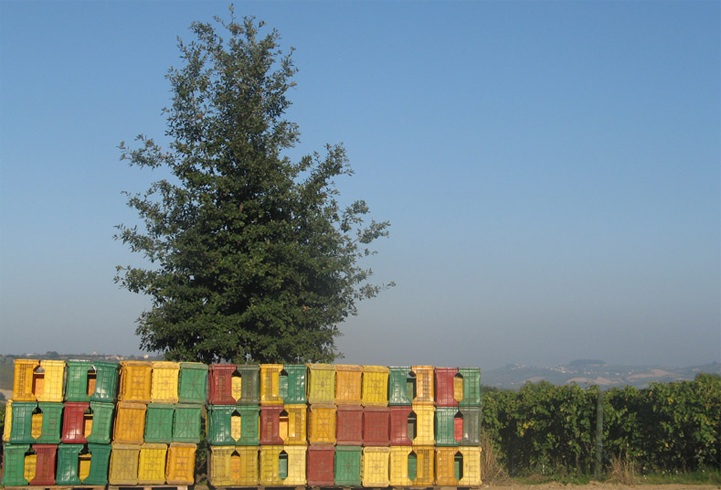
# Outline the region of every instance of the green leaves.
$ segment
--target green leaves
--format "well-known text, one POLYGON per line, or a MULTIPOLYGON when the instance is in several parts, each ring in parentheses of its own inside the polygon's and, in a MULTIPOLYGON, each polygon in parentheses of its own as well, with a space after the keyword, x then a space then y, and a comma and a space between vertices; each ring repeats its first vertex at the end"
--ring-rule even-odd
POLYGON ((362 199, 341 212, 336 199, 339 193, 335 178, 352 174, 343 145, 327 145, 324 154, 314 153, 293 164, 282 152, 298 142, 298 126, 282 118, 290 103, 286 95, 296 71, 289 53, 280 51, 276 30, 261 36, 262 23, 249 17, 237 22, 232 12, 229 21, 216 20, 227 39, 222 37, 211 24, 195 23, 190 28, 195 38, 190 43, 178 40, 183 65, 167 73, 174 94, 171 106, 164 111, 168 121, 169 150, 164 150, 151 139, 139 135, 136 149, 121 143, 121 158, 133 166, 168 169, 173 178, 155 182, 145 193, 127 194, 129 206, 137 211, 144 227, 119 225, 116 238, 150 261, 154 268, 119 267, 116 282, 131 291, 151 295, 154 308, 140 317, 137 331, 144 349, 164 352, 169 359, 180 360, 252 362, 331 362, 338 354, 333 340, 340 334, 337 325, 356 310, 356 300, 374 297, 386 287, 368 283, 373 271, 360 265, 362 258, 373 254, 372 241, 388 235, 389 222, 365 222, 370 210, 362 199))

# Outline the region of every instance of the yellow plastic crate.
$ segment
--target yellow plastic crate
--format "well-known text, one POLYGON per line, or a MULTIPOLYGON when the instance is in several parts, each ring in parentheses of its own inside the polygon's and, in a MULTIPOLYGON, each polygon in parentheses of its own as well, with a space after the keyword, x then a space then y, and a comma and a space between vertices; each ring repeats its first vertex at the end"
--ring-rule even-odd
POLYGON ((143 444, 140 448, 138 471, 138 483, 142 485, 144 484, 153 485, 160 485, 165 484, 165 471, 167 452, 167 445, 163 444, 143 444))
POLYGON ((118 396, 118 400, 128 402, 151 403, 152 363, 144 361, 122 361, 120 364, 120 383, 118 396))
POLYGON ((283 401, 280 395, 280 373, 283 369, 283 364, 260 364, 260 404, 273 405, 283 404, 283 401))
POLYGON ((434 474, 435 447, 431 446, 417 447, 403 446, 395 446, 390 448, 390 486, 434 486, 434 474))
POLYGON ((478 487, 482 485, 481 472, 481 447, 436 447, 436 485, 441 486, 459 486, 478 487))
POLYGON ((336 440, 336 417, 337 409, 335 405, 311 405, 309 409, 308 422, 308 442, 311 444, 335 444, 336 440))
POLYGON ((211 450, 210 473, 209 478, 212 485, 216 487, 241 486, 257 486, 259 482, 259 452, 258 447, 236 446, 212 446, 211 450))
POLYGON ((174 404, 178 403, 178 381, 180 368, 180 364, 176 362, 152 361, 151 400, 152 403, 165 403, 174 404))
POLYGON ((197 445, 190 443, 171 443, 168 448, 167 455, 167 462, 165 472, 165 477, 167 484, 178 485, 192 485, 195 480, 195 466, 197 445))
POLYGON ((361 479, 363 487, 388 487, 390 484, 390 447, 363 447, 361 466, 361 479))
POLYGON ((12 400, 8 400, 6 403, 5 414, 4 428, 2 438, 3 442, 9 442, 11 433, 12 421, 12 400))
POLYGON ((36 369, 40 364, 40 360, 22 359, 16 359, 14 362, 14 380, 12 398, 15 401, 37 401, 34 388, 34 374, 36 369))
POLYGON ((34 479, 36 475, 37 465, 37 454, 34 452, 29 452, 25 454, 24 463, 24 471, 23 476, 29 483, 34 479))
POLYGON ((308 371, 307 374, 307 401, 311 404, 335 404, 335 377, 336 373, 334 365, 324 364, 307 364, 308 371))
POLYGON ((117 402, 113 438, 115 442, 123 444, 142 444, 144 440, 145 421, 147 406, 139 403, 117 402))
POLYGON ((40 370, 45 371, 41 374, 38 373, 38 369, 36 369, 34 382, 35 386, 35 393, 37 401, 46 402, 63 402, 65 374, 66 362, 61 360, 42 360, 40 363, 40 370))
POLYGON ((419 405, 415 404, 411 407, 416 416, 416 436, 413 440, 413 445, 420 446, 435 446, 435 434, 434 430, 435 418, 435 407, 431 405, 419 405))
POLYGON ((307 405, 299 405, 284 405, 284 410, 287 414, 287 418, 281 416, 279 432, 280 436, 283 440, 285 445, 308 445, 306 428, 307 426, 307 405))
POLYGON ((113 443, 110 458, 108 482, 112 485, 138 485, 138 469, 139 463, 140 445, 129 445, 113 443))
POLYGON ((434 404, 434 389, 435 385, 434 380, 434 366, 412 366, 412 371, 415 375, 416 385, 416 395, 413 401, 413 405, 422 404, 434 404))
POLYGON ((362 406, 388 406, 388 390, 389 368, 381 366, 363 366, 362 397, 362 406))
POLYGON ((267 486, 297 486, 306 485, 306 447, 296 446, 260 446, 260 485, 267 486))
POLYGON ((335 401, 336 405, 361 405, 362 382, 363 370, 361 366, 347 365, 335 365, 336 372, 335 387, 335 401))

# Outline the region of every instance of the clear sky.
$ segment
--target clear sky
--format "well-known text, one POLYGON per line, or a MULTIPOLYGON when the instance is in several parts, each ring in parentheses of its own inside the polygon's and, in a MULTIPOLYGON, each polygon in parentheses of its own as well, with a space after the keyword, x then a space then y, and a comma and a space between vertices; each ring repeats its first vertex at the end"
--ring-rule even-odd
MULTIPOLYGON (((236 2, 237 15, 254 15, 280 31, 284 47, 294 46, 298 74, 288 117, 299 124, 303 139, 291 156, 321 151, 325 143, 344 142, 356 175, 338 182, 345 199, 365 198, 377 220, 391 220, 391 238, 378 243, 379 254, 369 261, 378 282, 396 281, 398 286, 359 306, 359 315, 344 323, 338 344, 351 364, 423 364, 493 368, 509 363, 555 366, 579 358, 602 359, 612 363, 687 366, 721 360, 721 4, 717 1, 493 1, 348 1, 236 2)), ((143 191, 159 175, 120 163, 117 145, 141 133, 162 140, 166 124, 160 110, 170 102, 167 68, 180 62, 175 37, 190 38, 189 23, 227 14, 227 2, 173 1, 38 2, 2 0, 0 10, 0 353, 63 352, 139 353, 134 321, 150 301, 120 289, 113 281, 116 265, 140 262, 113 237, 115 225, 136 220, 120 191, 143 191)))

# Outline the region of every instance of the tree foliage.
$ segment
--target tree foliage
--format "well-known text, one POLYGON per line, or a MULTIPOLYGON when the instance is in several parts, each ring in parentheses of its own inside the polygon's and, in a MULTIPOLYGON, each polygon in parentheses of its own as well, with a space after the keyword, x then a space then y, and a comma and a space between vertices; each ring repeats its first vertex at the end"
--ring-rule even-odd
POLYGON ((280 50, 277 30, 261 35, 264 25, 250 17, 237 22, 231 9, 229 22, 215 17, 215 24, 195 22, 190 26, 195 39, 187 44, 179 39, 182 67, 171 68, 167 76, 172 86, 172 105, 165 109, 169 149, 141 134, 133 147, 121 143, 121 158, 133 166, 169 169, 169 178, 158 180, 144 193, 127 193, 129 206, 137 211, 144 227, 119 225, 116 237, 149 261, 148 267, 118 267, 117 282, 130 291, 152 296, 152 308, 139 317, 137 330, 143 350, 164 352, 169 360, 194 360, 209 363, 223 359, 235 362, 331 362, 338 354, 334 340, 339 335, 338 324, 356 312, 356 301, 376 296, 385 286, 370 284, 371 270, 360 265, 362 257, 373 254, 371 242, 388 234, 389 222, 368 221, 369 207, 361 200, 343 208, 334 178, 352 174, 343 145, 327 145, 323 154, 316 152, 293 162, 283 153, 299 142, 298 126, 284 118, 295 69, 290 52, 280 50))

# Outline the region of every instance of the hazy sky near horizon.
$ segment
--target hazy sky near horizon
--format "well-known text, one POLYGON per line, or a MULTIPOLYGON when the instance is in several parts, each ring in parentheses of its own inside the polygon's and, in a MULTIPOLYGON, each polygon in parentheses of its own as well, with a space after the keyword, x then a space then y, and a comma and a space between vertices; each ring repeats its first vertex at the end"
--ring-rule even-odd
MULTIPOLYGON (((345 322, 338 344, 347 364, 423 364, 493 368, 509 363, 553 366, 586 357, 622 364, 693 365, 721 360, 721 3, 714 1, 662 2, 345 1, 235 2, 236 16, 254 15, 280 31, 284 48, 295 47, 294 61, 299 69, 288 117, 300 125, 301 140, 292 157, 322 150, 325 143, 345 143, 355 176, 337 181, 345 200, 366 199, 376 220, 391 220, 391 237, 378 243, 379 254, 368 261, 378 282, 397 281, 397 286, 359 305, 359 315, 345 322)), ((166 122, 160 110, 171 101, 166 71, 180 62, 175 36, 190 40, 189 23, 227 15, 227 2, 203 1, 1 2, 0 7, 0 350, 1 354, 41 352, 132 354, 140 352, 134 321, 149 302, 114 285, 115 266, 141 262, 113 238, 115 224, 135 222, 121 191, 143 192, 159 174, 131 167, 119 160, 118 144, 142 133, 162 141, 166 122)))

